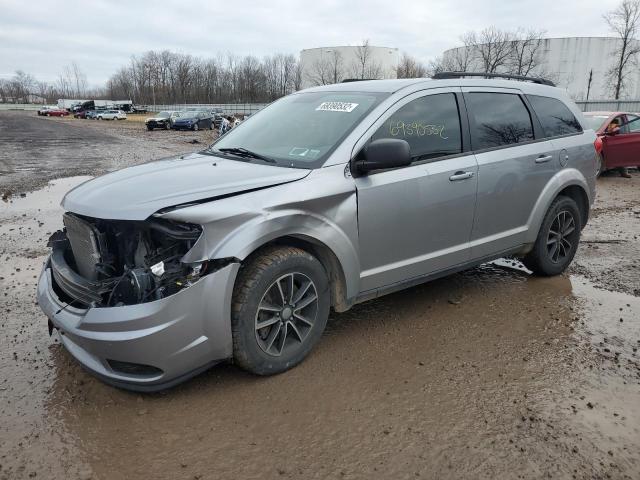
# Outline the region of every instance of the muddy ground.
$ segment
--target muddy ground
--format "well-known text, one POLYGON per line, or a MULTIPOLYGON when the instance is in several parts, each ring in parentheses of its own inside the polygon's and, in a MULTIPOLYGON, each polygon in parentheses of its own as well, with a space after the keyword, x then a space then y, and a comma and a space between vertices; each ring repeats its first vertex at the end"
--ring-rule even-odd
POLYGON ((106 386, 82 370, 54 338, 48 337, 45 318, 34 302, 36 279, 45 256, 47 236, 60 226, 59 200, 67 189, 93 174, 160 155, 197 149, 191 133, 146 132, 138 125, 111 124, 102 126, 86 121, 36 118, 22 114, 0 113, 0 190, 14 192, 0 206, 0 479, 42 478, 127 479, 404 478, 451 479, 506 478, 640 478, 640 173, 629 180, 614 176, 600 178, 597 202, 570 274, 552 278, 533 278, 510 261, 498 262, 363 304, 344 314, 334 314, 319 347, 297 369, 276 377, 255 378, 230 365, 221 365, 166 393, 150 395, 133 394, 106 386), (69 174, 36 191, 29 188, 69 174))

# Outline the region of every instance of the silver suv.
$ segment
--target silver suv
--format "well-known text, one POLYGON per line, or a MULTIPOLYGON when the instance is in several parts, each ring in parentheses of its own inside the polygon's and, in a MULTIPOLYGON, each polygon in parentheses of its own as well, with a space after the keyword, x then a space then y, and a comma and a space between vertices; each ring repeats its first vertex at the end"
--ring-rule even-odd
POLYGON ((70 353, 89 370, 113 385, 140 390, 157 390, 177 383, 227 358, 258 375, 280 373, 295 366, 306 357, 322 335, 331 308, 340 313, 354 304, 505 256, 518 256, 535 275, 558 275, 566 269, 574 256, 594 197, 596 165, 594 133, 564 92, 541 81, 458 78, 357 81, 308 89, 280 99, 216 141, 205 151, 128 168, 91 180, 68 192, 62 202, 64 229, 50 237, 51 254, 44 267, 38 286, 38 302, 70 353))

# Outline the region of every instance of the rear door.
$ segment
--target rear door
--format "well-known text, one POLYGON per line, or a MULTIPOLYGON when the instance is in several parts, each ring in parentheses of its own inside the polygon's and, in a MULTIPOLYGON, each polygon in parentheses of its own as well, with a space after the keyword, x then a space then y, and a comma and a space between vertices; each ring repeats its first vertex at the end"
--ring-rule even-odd
POLYGON ((476 158, 468 152, 467 122, 459 89, 434 89, 427 92, 417 92, 400 101, 386 114, 377 120, 366 135, 369 139, 396 138, 409 142, 414 163, 406 167, 374 172, 354 179, 357 191, 359 241, 361 265, 361 292, 369 291, 446 269, 469 260, 469 242, 475 206, 477 178, 476 158))
POLYGON ((528 228, 527 223, 536 202, 544 187, 558 169, 558 154, 551 141, 545 140, 540 126, 521 92, 515 89, 482 88, 464 87, 463 91, 471 128, 471 145, 478 163, 478 187, 476 213, 471 238, 471 258, 478 259, 506 252, 522 244, 528 228))

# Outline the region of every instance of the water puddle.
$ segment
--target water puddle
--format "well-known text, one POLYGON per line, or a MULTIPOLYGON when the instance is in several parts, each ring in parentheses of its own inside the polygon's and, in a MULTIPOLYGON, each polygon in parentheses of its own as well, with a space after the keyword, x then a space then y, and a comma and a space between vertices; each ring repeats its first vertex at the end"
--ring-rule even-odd
POLYGON ((82 183, 94 178, 90 176, 75 176, 52 180, 46 186, 33 192, 17 194, 5 195, 0 203, 0 220, 16 215, 44 210, 55 209, 68 191, 82 183))

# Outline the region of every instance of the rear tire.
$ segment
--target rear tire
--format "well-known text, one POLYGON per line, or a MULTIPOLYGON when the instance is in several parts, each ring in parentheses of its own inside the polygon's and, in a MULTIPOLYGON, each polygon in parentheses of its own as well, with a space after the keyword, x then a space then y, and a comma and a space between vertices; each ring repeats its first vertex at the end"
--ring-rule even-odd
POLYGON ((532 251, 522 260, 525 266, 535 274, 542 276, 553 276, 564 272, 573 259, 578 248, 582 226, 580 211, 575 201, 569 197, 559 196, 553 202, 546 213, 532 251))
POLYGON ((147 128, 149 131, 153 131, 154 127, 150 126, 147 126, 147 128))
POLYGON ((192 128, 193 131, 198 131, 199 129, 199 127, 197 123, 195 123, 192 128))
POLYGON ((269 375, 283 372, 299 364, 310 352, 319 340, 325 328, 330 308, 330 297, 326 271, 317 259, 305 251, 297 248, 273 246, 265 249, 251 259, 240 270, 233 294, 232 311, 233 354, 235 362, 242 368, 257 375, 269 375))

